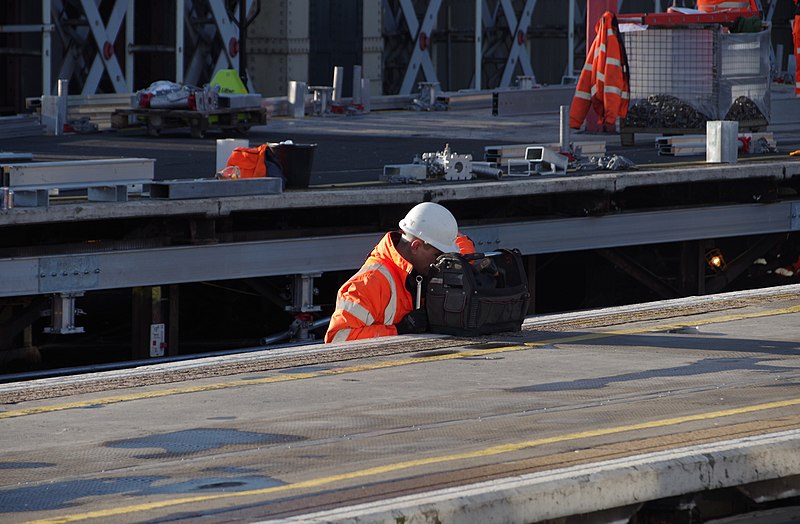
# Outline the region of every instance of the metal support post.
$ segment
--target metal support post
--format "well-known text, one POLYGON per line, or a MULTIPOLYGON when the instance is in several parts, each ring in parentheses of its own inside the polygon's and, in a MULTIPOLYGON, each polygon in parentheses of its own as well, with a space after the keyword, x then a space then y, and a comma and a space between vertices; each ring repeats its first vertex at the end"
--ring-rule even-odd
POLYGON ((336 104, 340 103, 343 97, 342 90, 343 92, 344 67, 340 66, 334 66, 333 77, 333 84, 332 82, 333 89, 331 97, 331 101, 336 104))
POLYGON ((561 152, 565 152, 570 151, 571 142, 570 133, 569 116, 570 110, 570 106, 561 105, 560 108, 560 124, 559 143, 561 152))
POLYGON ((475 61, 474 84, 474 90, 480 90, 482 86, 482 53, 483 55, 482 42, 483 14, 482 7, 484 0, 475 0, 475 61))
POLYGON ((183 83, 184 77, 184 28, 185 0, 176 0, 176 4, 175 47, 175 82, 181 84, 183 83))
POLYGON ((290 312, 299 313, 318 312, 322 308, 313 304, 314 298, 318 292, 314 285, 314 278, 320 277, 322 273, 312 273, 310 274, 299 274, 293 276, 292 293, 293 297, 291 306, 286 306, 286 310, 290 312))
POLYGON ((578 0, 569 0, 568 19, 568 51, 567 55, 568 57, 567 76, 574 76, 575 74, 574 54, 575 32, 575 2, 578 0))
POLYGON ((292 291, 293 298, 291 306, 286 306, 286 311, 294 313, 295 318, 290 329, 293 333, 292 339, 298 341, 309 341, 314 339, 313 333, 309 333, 313 328, 313 317, 311 313, 320 311, 322 307, 313 305, 314 297, 318 294, 318 290, 314 286, 314 278, 320 277, 322 273, 312 273, 310 274, 299 274, 293 276, 292 291))
POLYGON ((50 96, 51 92, 52 81, 51 70, 52 26, 51 0, 42 0, 42 15, 43 19, 42 38, 42 94, 50 96))
POLYGON ((75 307, 75 298, 83 296, 84 292, 73 292, 69 293, 54 294, 52 297, 52 305, 49 313, 51 320, 51 325, 44 328, 44 333, 55 334, 69 334, 84 333, 84 328, 75 326, 75 316, 78 314, 83 314, 83 311, 75 307))
POLYGON ((134 76, 134 54, 133 49, 135 44, 134 40, 135 28, 134 22, 135 16, 135 0, 129 0, 127 11, 125 18, 126 25, 125 34, 125 48, 126 52, 125 67, 125 72, 127 91, 134 92, 133 80, 134 76))
POLYGON ((362 67, 359 65, 353 65, 352 98, 352 103, 355 105, 360 105, 362 97, 361 98, 361 93, 362 67))
POLYGON ((525 257, 527 261, 526 267, 528 290, 530 294, 530 299, 527 312, 527 315, 531 315, 536 313, 535 301, 536 293, 536 285, 537 255, 529 255, 525 257))

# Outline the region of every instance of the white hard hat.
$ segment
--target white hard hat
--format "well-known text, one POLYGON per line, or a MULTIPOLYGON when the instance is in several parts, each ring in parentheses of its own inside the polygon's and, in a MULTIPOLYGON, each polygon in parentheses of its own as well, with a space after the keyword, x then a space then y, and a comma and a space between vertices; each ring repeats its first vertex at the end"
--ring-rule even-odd
POLYGON ((458 232, 458 228, 456 220, 449 210, 438 204, 430 202, 424 202, 413 207, 399 223, 399 227, 406 233, 414 236, 433 246, 444 253, 460 252, 455 242, 458 232))

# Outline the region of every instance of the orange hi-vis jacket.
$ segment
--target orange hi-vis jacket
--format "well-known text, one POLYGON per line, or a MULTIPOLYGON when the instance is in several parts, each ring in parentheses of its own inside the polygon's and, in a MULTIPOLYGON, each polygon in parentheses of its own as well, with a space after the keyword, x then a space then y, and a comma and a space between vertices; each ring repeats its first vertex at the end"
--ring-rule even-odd
POLYGON ((800 0, 795 0, 795 13, 793 27, 792 31, 793 35, 793 39, 795 60, 795 95, 800 97, 800 0))
MULTIPOLYGON (((325 342, 364 339, 398 334, 395 325, 414 309, 414 298, 406 284, 414 267, 401 256, 395 247, 395 239, 400 237, 388 232, 375 247, 360 270, 343 285, 337 294, 336 308, 325 336, 325 342)), ((455 241, 462 254, 475 253, 475 248, 471 238, 459 232, 455 241)))
POLYGON ((414 309, 414 298, 405 283, 412 273, 413 267, 396 249, 394 236, 400 233, 387 233, 375 247, 359 271, 338 290, 336 308, 325 336, 325 343, 396 335, 397 331, 395 325, 414 309))
POLYGON ((630 95, 627 69, 628 65, 614 13, 606 11, 596 25, 596 36, 587 55, 587 59, 579 78, 570 111, 570 128, 579 129, 584 121, 592 106, 599 117, 599 122, 607 128, 614 129, 617 117, 624 118, 627 114, 630 95))
POLYGON ((758 11, 755 0, 697 0, 697 9, 706 12, 735 11, 740 11, 744 12, 749 11, 758 11))

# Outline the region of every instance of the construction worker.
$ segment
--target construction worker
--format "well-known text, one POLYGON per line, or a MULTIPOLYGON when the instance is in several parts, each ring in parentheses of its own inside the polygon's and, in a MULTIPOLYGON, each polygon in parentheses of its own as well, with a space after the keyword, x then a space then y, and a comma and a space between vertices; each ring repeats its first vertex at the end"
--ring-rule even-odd
POLYGON ((580 129, 591 107, 593 107, 605 132, 615 132, 617 118, 624 118, 627 114, 630 95, 628 65, 616 17, 613 13, 606 11, 598 21, 596 27, 596 37, 589 50, 585 64, 579 77, 570 111, 570 128, 580 129))
POLYGON ((456 240, 459 231, 456 220, 447 209, 437 203, 426 202, 414 206, 399 223, 400 231, 388 232, 374 248, 360 270, 338 290, 336 308, 333 314, 325 338, 325 342, 352 340, 411 333, 421 333, 427 331, 427 314, 425 308, 421 307, 424 290, 423 281, 429 271, 430 265, 444 252, 460 252, 456 240))
POLYGON ((743 12, 754 11, 758 12, 758 8, 756 4, 756 0, 697 0, 697 9, 702 11, 711 13, 725 11, 743 12))

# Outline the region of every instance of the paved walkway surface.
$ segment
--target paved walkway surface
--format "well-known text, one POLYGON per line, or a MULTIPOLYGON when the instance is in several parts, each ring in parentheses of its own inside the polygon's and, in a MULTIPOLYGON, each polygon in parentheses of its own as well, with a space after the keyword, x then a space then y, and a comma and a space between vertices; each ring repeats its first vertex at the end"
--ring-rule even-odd
POLYGON ((436 515, 443 521, 484 522, 488 514, 501 520, 530 522, 683 493, 800 473, 800 363, 800 287, 788 287, 530 319, 521 333, 470 341, 438 336, 398 337, 350 344, 238 355, 153 368, 1 386, 0 521, 67 521, 93 519, 99 522, 236 521, 282 518, 341 508, 315 517, 311 521, 382 521, 436 515))

